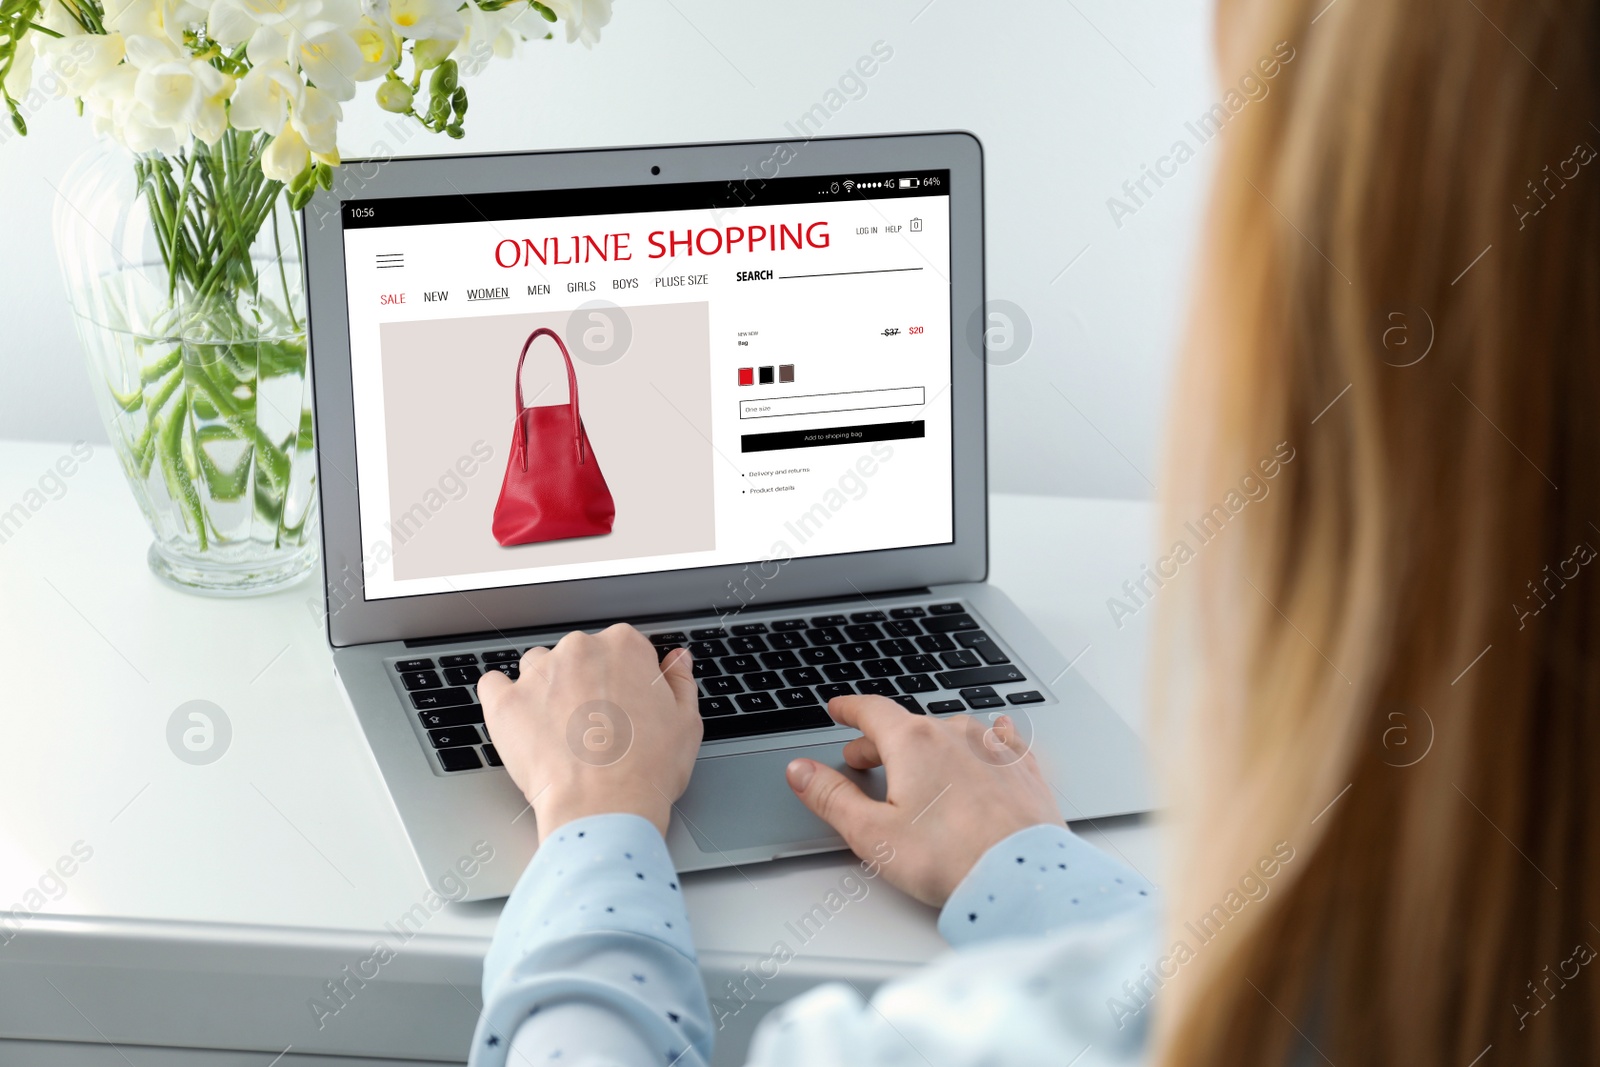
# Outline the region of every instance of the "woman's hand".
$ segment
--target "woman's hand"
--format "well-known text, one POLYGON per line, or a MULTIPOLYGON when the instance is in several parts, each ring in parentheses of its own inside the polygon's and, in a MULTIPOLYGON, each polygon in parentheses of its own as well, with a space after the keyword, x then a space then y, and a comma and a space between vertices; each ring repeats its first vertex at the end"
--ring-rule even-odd
POLYGON ((588 815, 621 812, 642 815, 665 834, 673 804, 687 786, 703 734, 689 652, 676 649, 659 666, 653 645, 633 627, 619 623, 598 634, 571 632, 552 649, 533 648, 521 657, 519 681, 513 682, 497 671, 486 672, 477 684, 488 731, 508 771, 533 808, 542 841, 558 826, 588 815))
POLYGON ((808 808, 835 828, 858 857, 879 864, 888 882, 925 903, 940 907, 986 850, 1014 832, 1037 824, 1063 822, 1049 787, 1008 716, 989 724, 966 714, 942 718, 911 713, 897 703, 881 696, 849 696, 832 699, 827 709, 834 720, 862 731, 863 736, 845 744, 845 763, 859 771, 883 765, 888 785, 886 802, 872 800, 840 772, 809 759, 794 759, 787 767, 788 782, 808 808), (892 848, 892 862, 882 859, 881 843, 892 848))

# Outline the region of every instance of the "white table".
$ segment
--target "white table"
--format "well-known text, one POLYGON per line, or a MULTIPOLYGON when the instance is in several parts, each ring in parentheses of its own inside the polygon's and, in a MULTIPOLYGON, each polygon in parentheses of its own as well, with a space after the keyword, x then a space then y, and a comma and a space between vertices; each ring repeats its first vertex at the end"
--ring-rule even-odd
MULTIPOLYGON (((67 446, 0 442, 0 723, 0 910, 22 905, 23 919, 0 927, 0 1060, 12 1067, 187 1067, 280 1064, 460 1063, 477 1013, 480 966, 500 904, 448 905, 320 1030, 308 1002, 365 957, 382 929, 423 898, 427 890, 360 732, 334 684, 313 581, 266 599, 221 602, 188 596, 162 586, 145 567, 148 536, 110 449, 97 448, 56 499, 29 495, 67 446), (177 706, 198 698, 222 707, 234 731, 226 755, 206 767, 182 763, 167 746, 167 722, 177 706), (49 874, 63 856, 71 876, 49 874)), ((1033 616, 1092 683, 1141 733, 1146 615, 1114 625, 1105 603, 1147 558, 1149 507, 1143 503, 997 495, 991 508, 992 578, 1033 616)), ((850 861, 843 853, 685 876, 683 882, 708 989, 714 997, 837 881, 850 861)), ((827 978, 848 978, 865 992, 942 951, 931 912, 884 886, 842 911, 718 1038, 718 1063, 738 1063, 761 1010, 827 978)), ((1160 880, 1155 830, 1146 819, 1074 828, 1160 880)))

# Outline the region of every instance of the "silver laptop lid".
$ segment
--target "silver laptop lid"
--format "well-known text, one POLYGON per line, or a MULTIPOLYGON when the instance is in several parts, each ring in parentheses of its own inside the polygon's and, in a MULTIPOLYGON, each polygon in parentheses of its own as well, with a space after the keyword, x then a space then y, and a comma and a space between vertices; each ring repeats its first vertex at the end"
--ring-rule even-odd
POLYGON ((968 133, 910 135, 347 162, 303 212, 329 635, 334 646, 695 611, 731 616, 753 606, 984 578, 986 573, 982 146, 968 133))

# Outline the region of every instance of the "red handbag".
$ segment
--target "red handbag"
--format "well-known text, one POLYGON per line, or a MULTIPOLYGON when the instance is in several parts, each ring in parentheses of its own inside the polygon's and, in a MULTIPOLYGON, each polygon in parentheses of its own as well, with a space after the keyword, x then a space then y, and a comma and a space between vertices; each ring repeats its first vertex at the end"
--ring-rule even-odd
POLYGON ((516 419, 506 471, 493 516, 493 534, 499 545, 506 546, 607 534, 612 531, 615 512, 614 501, 589 442, 580 415, 576 373, 566 346, 555 330, 540 327, 529 335, 518 358, 516 380, 516 419), (566 362, 569 404, 525 407, 520 373, 529 348, 542 335, 554 339, 566 362))

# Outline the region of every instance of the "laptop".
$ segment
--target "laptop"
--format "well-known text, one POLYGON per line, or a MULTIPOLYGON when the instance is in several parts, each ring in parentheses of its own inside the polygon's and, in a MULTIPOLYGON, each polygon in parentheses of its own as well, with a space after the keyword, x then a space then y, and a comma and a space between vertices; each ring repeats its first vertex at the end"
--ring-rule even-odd
MULTIPOLYGON (((682 872, 841 849, 844 842, 791 795, 782 770, 798 754, 843 768, 841 748, 856 732, 834 724, 824 708, 836 694, 878 693, 921 715, 1012 715, 1057 789, 1069 820, 1139 812, 1151 805, 1143 748, 1134 734, 1003 592, 987 583, 983 164, 979 140, 960 132, 346 162, 302 211, 325 576, 321 607, 338 677, 425 874, 461 900, 508 894, 538 844, 533 816, 486 734, 475 682, 490 669, 516 676, 521 654, 572 631, 632 622, 662 654, 683 644, 693 652, 705 735, 690 787, 674 808, 666 843, 682 872)), ((627 730, 602 711, 578 709, 567 742, 590 750, 593 730, 627 730)), ((851 773, 871 794, 883 796, 882 772, 851 773)))

